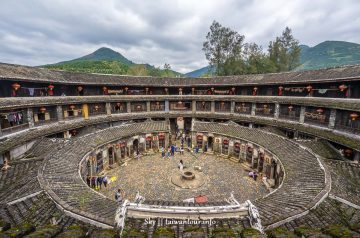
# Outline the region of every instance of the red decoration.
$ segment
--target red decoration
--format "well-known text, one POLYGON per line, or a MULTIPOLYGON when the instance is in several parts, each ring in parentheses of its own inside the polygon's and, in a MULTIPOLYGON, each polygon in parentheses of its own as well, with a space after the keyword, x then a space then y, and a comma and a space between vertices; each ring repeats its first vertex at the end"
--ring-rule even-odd
POLYGON ((339 86, 340 91, 342 92, 348 88, 349 87, 344 84, 343 84, 339 86))
POLYGON ((225 145, 229 144, 229 140, 225 139, 223 141, 224 146, 225 145))
POLYGON ((80 92, 84 89, 83 88, 82 86, 78 86, 77 88, 78 92, 80 92))
POLYGON ((254 87, 253 90, 253 96, 256 96, 257 94, 257 92, 258 88, 256 87, 254 87))
POLYGON ((202 141, 203 139, 203 135, 197 135, 197 139, 198 141, 202 141))
POLYGON ((310 93, 312 91, 313 87, 310 85, 306 87, 307 91, 310 93))
POLYGON ((236 142, 234 146, 237 148, 240 148, 240 143, 238 142, 236 142))
POLYGON ((46 109, 45 107, 42 107, 38 110, 42 113, 45 113, 46 109))
POLYGON ((281 86, 279 86, 278 89, 278 96, 282 96, 283 94, 283 89, 285 89, 281 86))
POLYGON ((75 109, 75 105, 70 105, 70 109, 73 110, 75 109))
POLYGON ((53 88, 54 90, 54 86, 50 84, 48 87, 48 94, 49 96, 53 96, 54 95, 53 88))
POLYGON ((151 138, 153 137, 150 136, 146 137, 147 142, 148 141, 151 141, 153 139, 151 138))
POLYGON ((165 135, 163 134, 159 134, 158 136, 159 140, 164 140, 165 139, 165 135))
POLYGON ((288 108, 289 110, 290 113, 292 111, 293 107, 291 104, 288 108))
POLYGON ((194 198, 194 199, 196 203, 206 203, 208 200, 207 196, 203 195, 199 195, 194 198))
POLYGON ((357 113, 351 113, 350 116, 351 120, 355 121, 359 116, 357 113))
POLYGON ((12 83, 12 88, 16 91, 21 87, 20 84, 16 83, 14 83, 13 85, 12 83))
POLYGON ((320 108, 315 111, 318 112, 320 114, 321 114, 325 111, 324 110, 320 108))

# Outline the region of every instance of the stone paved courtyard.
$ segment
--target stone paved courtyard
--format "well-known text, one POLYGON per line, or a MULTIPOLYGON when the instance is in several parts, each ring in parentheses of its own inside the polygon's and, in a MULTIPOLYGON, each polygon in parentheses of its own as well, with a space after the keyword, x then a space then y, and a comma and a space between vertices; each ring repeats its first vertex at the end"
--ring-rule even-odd
POLYGON ((160 154, 151 155, 142 157, 138 160, 134 159, 129 161, 126 166, 118 167, 111 170, 106 173, 109 178, 115 175, 116 181, 109 184, 107 188, 102 187, 100 192, 113 199, 115 193, 118 188, 122 188, 125 192, 125 197, 130 200, 134 199, 137 191, 148 200, 158 200, 181 201, 201 194, 208 196, 209 201, 222 201, 230 196, 231 191, 234 191, 234 196, 239 202, 243 202, 248 199, 253 200, 263 196, 269 192, 259 179, 255 181, 247 176, 247 172, 243 170, 242 166, 238 163, 212 155, 204 154, 200 154, 197 158, 186 151, 184 155, 175 154, 175 158, 161 158, 160 154), (206 179, 205 184, 197 189, 181 189, 172 184, 170 180, 173 173, 179 173, 177 166, 180 159, 182 159, 187 167, 201 166, 206 179))

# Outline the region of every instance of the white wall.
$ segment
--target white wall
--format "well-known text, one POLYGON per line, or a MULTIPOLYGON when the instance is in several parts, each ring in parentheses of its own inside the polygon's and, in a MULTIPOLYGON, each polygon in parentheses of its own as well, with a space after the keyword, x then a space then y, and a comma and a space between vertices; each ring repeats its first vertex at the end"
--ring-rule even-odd
POLYGON ((10 152, 10 160, 18 157, 22 155, 32 147, 36 141, 33 141, 29 142, 23 145, 13 148, 10 152))

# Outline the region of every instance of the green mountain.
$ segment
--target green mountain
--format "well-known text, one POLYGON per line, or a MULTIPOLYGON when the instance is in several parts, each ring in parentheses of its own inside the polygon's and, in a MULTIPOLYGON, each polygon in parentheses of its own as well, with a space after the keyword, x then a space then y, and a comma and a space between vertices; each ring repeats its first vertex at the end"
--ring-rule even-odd
POLYGON ((342 41, 325 41, 313 47, 310 47, 305 45, 301 45, 301 55, 300 59, 301 65, 295 70, 305 70, 325 68, 344 65, 360 64, 360 44, 353 43, 342 41))
POLYGON ((103 47, 92 53, 82 57, 67 61, 51 64, 40 66, 45 68, 77 72, 89 73, 112 74, 127 75, 168 77, 178 77, 182 76, 182 74, 172 70, 164 70, 153 66, 148 64, 136 64, 119 53, 109 48, 103 47))
POLYGON ((61 64, 73 62, 86 61, 117 61, 127 65, 131 65, 134 64, 133 62, 128 59, 118 52, 115 51, 109 48, 103 47, 102 47, 92 53, 79 58, 74 59, 69 61, 65 61, 57 63, 57 64, 61 64))
POLYGON ((202 68, 186 73, 185 76, 188 77, 202 77, 206 75, 207 75, 211 76, 215 71, 215 69, 211 69, 211 67, 209 66, 207 66, 202 68))

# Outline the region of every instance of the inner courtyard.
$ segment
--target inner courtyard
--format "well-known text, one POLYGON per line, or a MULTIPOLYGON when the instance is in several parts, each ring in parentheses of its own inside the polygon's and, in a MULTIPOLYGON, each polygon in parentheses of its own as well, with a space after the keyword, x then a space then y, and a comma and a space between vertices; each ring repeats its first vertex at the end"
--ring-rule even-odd
MULTIPOLYGON (((182 156, 177 151, 174 156, 162 158, 161 153, 157 153, 141 156, 140 159, 132 159, 122 165, 110 170, 105 171, 104 174, 112 180, 106 189, 103 185, 99 192, 114 200, 114 195, 119 188, 125 192, 125 198, 131 200, 135 199, 137 192, 148 200, 177 201, 179 202, 188 199, 201 195, 205 195, 209 202, 223 202, 230 197, 232 191, 235 198, 241 203, 247 200, 254 200, 267 194, 268 190, 259 177, 256 181, 247 174, 249 173, 241 163, 237 163, 219 156, 205 153, 199 154, 195 154, 185 151, 182 156), (173 176, 181 177, 181 172, 178 166, 180 160, 183 160, 185 166, 184 171, 189 169, 194 170, 198 173, 203 175, 204 183, 200 187, 193 189, 181 188, 170 181, 173 176), (201 172, 194 169, 199 167, 201 172)), ((195 176, 195 180, 200 179, 195 176)))

